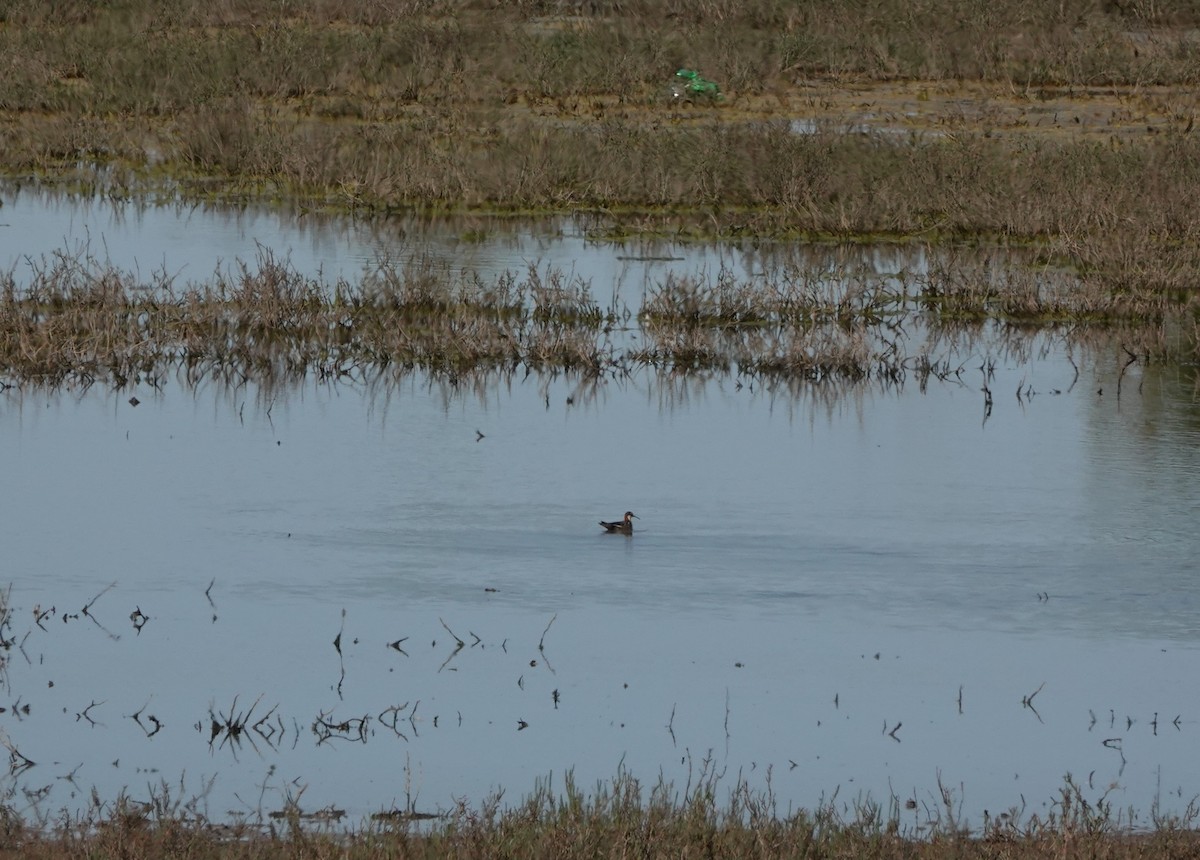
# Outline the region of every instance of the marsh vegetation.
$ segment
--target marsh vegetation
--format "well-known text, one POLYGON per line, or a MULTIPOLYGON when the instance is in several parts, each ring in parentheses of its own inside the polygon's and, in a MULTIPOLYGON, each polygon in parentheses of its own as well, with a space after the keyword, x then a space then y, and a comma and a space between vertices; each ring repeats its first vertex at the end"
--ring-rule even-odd
POLYGON ((1193 133, 1200 50, 1194 4, 1072 1, 1031 9, 1023 3, 990 4, 984 9, 944 0, 895 7, 847 1, 813 7, 762 0, 681 5, 665 0, 615 3, 329 2, 315 4, 205 3, 0 6, 0 46, 6 59, 0 94, 0 141, 7 176, 122 196, 152 193, 233 201, 264 199, 375 216, 409 208, 464 211, 606 213, 614 232, 893 238, 1033 244, 1111 296, 1163 295, 1187 305, 1200 271, 1200 243, 1191 190, 1200 184, 1200 137, 1193 133), (728 98, 714 105, 675 104, 664 86, 679 65, 694 65, 722 84, 728 98))
POLYGON ((617 297, 602 306, 585 279, 535 264, 489 278, 417 255, 401 261, 379 260, 355 280, 307 275, 264 249, 257 259, 216 270, 207 281, 180 283, 163 269, 146 277, 82 254, 59 252, 30 262, 28 273, 0 275, 0 385, 87 388, 94 384, 121 390, 179 382, 188 388, 214 381, 236 388, 250 384, 273 387, 309 381, 385 389, 416 372, 455 385, 514 376, 564 374, 594 385, 644 371, 675 378, 715 374, 753 384, 879 381, 885 384, 961 375, 975 340, 1005 343, 1008 350, 1027 351, 1047 332, 1070 348, 1121 347, 1132 361, 1172 360, 1192 353, 1196 333, 1180 327, 1159 292, 1137 301, 1096 290, 1069 273, 1013 263, 994 268, 989 259, 955 255, 920 272, 880 273, 861 265, 818 270, 783 262, 749 281, 724 268, 711 278, 669 274, 648 288, 640 305, 630 306, 617 297))
POLYGON ((727 782, 706 765, 683 787, 663 782, 646 786, 624 772, 589 789, 577 785, 569 773, 559 786, 554 779, 543 780, 520 801, 506 805, 500 792, 476 807, 464 805, 436 817, 403 812, 380 814, 362 826, 346 830, 337 814, 303 814, 297 805, 252 824, 216 826, 199 817, 163 783, 143 802, 124 797, 86 822, 63 823, 47 831, 25 830, 10 820, 0 840, 0 848, 31 858, 108 857, 138 858, 219 857, 265 859, 280 857, 407 857, 419 858, 515 856, 568 858, 606 856, 748 858, 922 858, 1123 858, 1192 856, 1198 846, 1193 817, 1157 819, 1153 831, 1128 834, 1122 813, 1103 798, 1092 800, 1068 777, 1050 815, 1023 816, 1019 807, 1000 812, 974 835, 962 827, 953 790, 945 789, 940 807, 892 798, 886 806, 864 799, 849 805, 832 802, 814 811, 782 811, 770 791, 757 791, 741 780, 727 782))
MULTIPOLYGON (((1052 393, 1071 393, 1089 351, 1116 365, 1116 395, 1130 365, 1195 362, 1200 348, 1200 258, 1198 97, 1200 12, 1185 0, 1072 0, 1035 6, 1019 2, 832 3, 520 0, 370 0, 0 3, 0 173, 8 191, 31 187, 115 200, 274 205, 306 218, 323 213, 382 222, 410 212, 503 218, 588 213, 592 239, 617 244, 636 236, 671 241, 906 243, 933 250, 926 265, 897 271, 781 260, 751 279, 724 269, 698 277, 668 273, 635 298, 599 299, 585 277, 538 265, 491 276, 413 256, 380 259, 355 279, 302 272, 269 250, 198 280, 122 269, 88 250, 36 252, 0 274, 0 392, 67 390, 161 391, 173 385, 267 392, 304 384, 379 392, 413 379, 454 389, 568 377, 579 385, 565 400, 643 375, 680 387, 715 377, 733 388, 836 391, 971 379, 991 414, 996 356, 1053 351, 1070 365, 1052 393), (721 101, 673 100, 668 83, 679 66, 697 67, 722 86, 721 101)), ((966 827, 952 789, 930 804, 896 796, 794 810, 739 776, 727 782, 706 764, 687 785, 643 783, 625 773, 588 791, 548 780, 520 802, 461 803, 429 824, 412 809, 393 810, 348 835, 337 817, 289 803, 230 830, 162 782, 141 799, 99 799, 74 821, 22 816, 13 783, 0 806, 0 850, 24 856, 653 856, 960 857, 1186 856, 1195 853, 1195 811, 1134 822, 1101 791, 1068 778, 1049 815, 1013 808, 966 827)), ((265 713, 234 701, 208 711, 216 740, 247 732, 265 713)), ((365 726, 321 711, 312 730, 365 735, 365 726)), ((33 764, 1 730, 15 778, 33 764)), ((6 607, 0 629, 6 651, 21 650, 6 607)), ((160 724, 143 709, 131 715, 150 739, 160 724)), ((1023 374, 1014 387, 1021 408, 1035 391, 1023 374)), ((44 797, 22 784, 27 809, 44 797)), ((151 618, 136 605, 136 633, 151 618)))

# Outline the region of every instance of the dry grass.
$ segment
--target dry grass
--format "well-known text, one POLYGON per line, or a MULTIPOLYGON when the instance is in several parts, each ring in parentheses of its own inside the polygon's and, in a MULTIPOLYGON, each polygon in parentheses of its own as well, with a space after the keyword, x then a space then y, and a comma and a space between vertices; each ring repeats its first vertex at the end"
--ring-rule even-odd
MULTIPOLYGON (((376 215, 398 208, 605 212, 616 226, 643 230, 645 223, 618 213, 709 213, 693 223, 706 234, 916 238, 934 241, 985 239, 1038 245, 1111 293, 1157 290, 1175 299, 1189 295, 1200 280, 1200 220, 1195 219, 1191 189, 1200 186, 1200 136, 1176 135, 1128 146, 1048 140, 1020 143, 977 136, 886 141, 840 132, 796 135, 785 124, 661 126, 634 119, 609 119, 590 126, 547 127, 532 120, 492 123, 448 115, 427 117, 411 125, 289 125, 242 113, 191 118, 196 128, 179 132, 187 172, 178 185, 188 196, 209 196, 216 187, 226 200, 297 197, 310 205, 376 215)), ((12 151, 53 155, 61 168, 86 156, 79 128, 50 124, 35 131, 0 129, 12 151), (56 136, 26 145, 12 139, 15 134, 56 136)), ((119 172, 76 178, 85 188, 126 197, 154 184, 148 177, 119 172)), ((111 148, 128 150, 130 130, 123 129, 111 148)))
POLYGON ((548 99, 620 93, 637 100, 659 94, 665 69, 695 64, 739 93, 766 92, 798 76, 852 75, 877 79, 990 80, 1016 87, 1039 85, 1111 86, 1194 85, 1199 80, 1196 6, 1186 0, 1069 1, 1032 5, 1011 0, 983 5, 955 0, 926 0, 903 4, 839 0, 813 6, 766 0, 698 0, 633 0, 575 3, 568 0, 527 0, 503 4, 472 0, 329 0, 313 3, 176 0, 165 4, 136 0, 100 5, 81 1, 54 5, 6 3, 0 9, 0 55, 9 58, 2 107, 9 110, 171 115, 205 102, 240 97, 293 101, 312 113, 340 117, 365 116, 415 103, 493 99, 513 94, 548 99))
POLYGON ((1023 817, 1018 809, 987 820, 973 833, 964 826, 952 792, 945 791, 942 805, 920 807, 892 797, 887 807, 861 800, 845 811, 831 803, 811 811, 780 812, 769 788, 759 792, 741 781, 726 792, 709 772, 681 790, 662 783, 648 787, 624 773, 586 793, 568 777, 560 790, 544 782, 518 804, 504 808, 498 795, 473 808, 462 804, 430 827, 402 814, 380 816, 375 824, 354 832, 328 832, 296 808, 273 817, 269 826, 214 827, 162 794, 143 804, 123 799, 86 822, 39 830, 27 828, 10 815, 0 839, 0 856, 31 858, 119 857, 128 860, 180 857, 275 858, 289 857, 426 858, 458 857, 587 858, 603 857, 814 858, 923 858, 1105 858, 1190 857, 1200 848, 1193 817, 1154 819, 1152 830, 1136 833, 1104 797, 1089 799, 1069 777, 1047 817, 1023 817))
POLYGON ((1017 255, 939 257, 920 274, 880 275, 863 268, 814 269, 801 264, 782 262, 748 283, 722 269, 711 282, 671 276, 648 293, 641 308, 599 306, 587 283, 554 269, 507 273, 490 280, 418 257, 399 262, 381 260, 356 281, 324 282, 263 251, 257 261, 214 273, 208 281, 179 285, 161 271, 145 279, 87 257, 58 253, 40 260, 19 283, 13 272, 0 277, 0 387, 163 387, 175 380, 190 389, 212 381, 232 388, 291 386, 309 381, 378 390, 400 382, 414 372, 451 385, 519 374, 570 374, 583 382, 629 376, 645 368, 664 376, 733 375, 770 384, 876 381, 901 384, 910 374, 944 376, 929 358, 935 351, 945 363, 975 350, 970 338, 1008 338, 1016 345, 1059 327, 1068 343, 1083 348, 1118 341, 1139 357, 1172 358, 1196 355, 1196 327, 1179 323, 1179 306, 1157 292, 1112 294, 1061 271, 1029 266, 1017 255))
POLYGON ((326 283, 304 276, 266 252, 254 266, 240 264, 233 272, 217 272, 209 282, 178 287, 161 273, 147 282, 96 261, 60 254, 42 262, 19 289, 11 273, 0 285, 0 372, 18 384, 84 386, 99 383, 120 388, 139 383, 161 388, 174 375, 190 387, 209 379, 231 384, 300 381, 310 376, 323 381, 369 382, 381 374, 400 375, 417 368, 444 378, 515 367, 567 369, 595 373, 605 366, 606 357, 596 332, 603 317, 586 296, 586 287, 554 274, 548 287, 534 270, 526 281, 509 274, 492 284, 415 259, 401 266, 383 262, 358 283, 326 283), (562 304, 546 305, 547 295, 562 304))

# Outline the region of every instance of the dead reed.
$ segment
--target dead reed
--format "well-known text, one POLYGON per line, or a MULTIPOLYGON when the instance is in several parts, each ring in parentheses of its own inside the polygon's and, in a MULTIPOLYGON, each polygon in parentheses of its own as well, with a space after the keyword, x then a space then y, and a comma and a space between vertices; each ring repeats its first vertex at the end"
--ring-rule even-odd
POLYGON ((659 94, 664 67, 697 64, 738 92, 771 92, 781 79, 821 76, 1000 81, 1015 87, 1061 84, 1089 87, 1197 83, 1197 10, 1188 0, 1098 3, 1093 0, 1069 0, 1043 7, 1007 0, 982 7, 953 0, 925 0, 900 6, 837 0, 814 7, 763 0, 706 0, 685 4, 675 0, 473 2, 333 0, 281 7, 266 0, 203 2, 178 0, 168 6, 137 0, 113 6, 7 4, 0 11, 0 56, 10 57, 0 109, 14 111, 171 115, 197 104, 246 96, 290 103, 310 113, 340 118, 375 118, 411 105, 452 100, 491 100, 514 93, 542 100, 612 94, 643 100, 659 94))
MULTIPOLYGON (((883 141, 835 130, 799 135, 782 123, 663 126, 637 119, 607 119, 591 127, 551 126, 532 120, 498 122, 497 117, 470 117, 439 108, 411 125, 284 123, 238 109, 222 133, 220 117, 199 118, 197 129, 178 131, 185 172, 175 174, 173 187, 189 197, 303 201, 303 205, 380 215, 397 208, 529 212, 589 210, 608 213, 617 229, 645 230, 645 219, 623 219, 619 213, 692 213, 690 230, 725 235, 768 234, 789 237, 919 237, 926 241, 994 241, 1043 247, 1046 254, 1110 292, 1158 293, 1174 302, 1191 296, 1200 274, 1200 223, 1194 217, 1190 189, 1200 185, 1200 138, 1185 134, 1117 146, 1050 140, 1023 143, 969 136, 883 141)), ((49 123, 34 130, 0 127, 15 169, 71 173, 78 188, 121 197, 144 194, 155 186, 152 174, 115 171, 80 176, 75 168, 93 157, 74 126, 49 123)), ((101 148, 130 153, 129 128, 101 148)))
POLYGON ((342 809, 303 811, 297 797, 286 809, 261 815, 262 822, 231 825, 212 824, 163 784, 144 802, 127 798, 95 808, 87 820, 32 828, 10 813, 0 837, 2 855, 33 858, 104 857, 143 858, 410 857, 422 858, 503 856, 574 858, 606 856, 750 858, 985 858, 1124 858, 1193 856, 1199 846, 1193 813, 1179 818, 1154 818, 1152 829, 1138 831, 1105 797, 1089 798, 1069 776, 1047 815, 1026 816, 1018 809, 1009 810, 969 829, 953 791, 944 789, 939 803, 921 805, 894 797, 885 806, 865 798, 848 805, 830 801, 813 810, 780 811, 769 786, 758 790, 739 778, 727 789, 708 766, 683 788, 662 782, 647 786, 624 771, 586 792, 568 774, 559 786, 546 779, 516 805, 503 806, 501 792, 475 806, 464 803, 438 817, 402 812, 382 813, 358 829, 344 829, 342 809))
POLYGON ((915 273, 878 274, 862 267, 821 269, 785 263, 748 282, 723 269, 711 279, 670 276, 650 292, 636 314, 626 306, 599 307, 586 282, 552 269, 509 272, 490 280, 418 257, 398 262, 380 260, 353 283, 308 277, 264 250, 254 264, 240 262, 204 282, 179 285, 163 271, 145 280, 88 257, 59 252, 37 262, 19 286, 13 272, 0 276, 0 387, 86 388, 95 384, 121 389, 142 385, 158 389, 175 381, 190 389, 212 380, 232 388, 316 383, 385 388, 415 372, 453 385, 498 374, 570 374, 581 380, 629 376, 643 369, 666 375, 731 375, 768 382, 902 382, 909 376, 944 376, 929 356, 939 354, 943 364, 976 348, 969 339, 1010 340, 1009 351, 1057 329, 1066 343, 1085 346, 1100 332, 1119 339, 1133 355, 1158 358, 1195 356, 1198 346, 1180 306, 1154 291, 1109 293, 1071 273, 1010 258, 947 254, 915 273))
POLYGON ((178 287, 162 272, 147 282, 96 261, 59 253, 37 264, 28 283, 19 289, 10 273, 0 285, 0 373, 17 383, 51 387, 102 384, 120 388, 139 383, 161 388, 173 375, 190 387, 210 378, 235 385, 268 380, 365 382, 378 375, 419 369, 436 376, 452 377, 520 366, 599 373, 609 359, 597 330, 604 316, 587 295, 587 286, 551 272, 545 284, 535 270, 525 282, 509 274, 489 284, 475 276, 444 270, 421 258, 398 266, 383 261, 354 286, 341 280, 331 285, 306 277, 265 251, 253 267, 243 263, 205 283, 178 287))

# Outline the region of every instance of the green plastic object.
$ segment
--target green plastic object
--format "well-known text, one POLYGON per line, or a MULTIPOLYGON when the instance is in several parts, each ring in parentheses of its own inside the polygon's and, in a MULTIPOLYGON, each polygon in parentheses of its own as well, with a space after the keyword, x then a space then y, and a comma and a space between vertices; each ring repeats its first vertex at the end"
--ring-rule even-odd
POLYGON ((697 70, 682 68, 676 71, 672 89, 673 94, 676 98, 687 99, 700 99, 717 100, 722 98, 719 86, 714 82, 703 77, 697 70))

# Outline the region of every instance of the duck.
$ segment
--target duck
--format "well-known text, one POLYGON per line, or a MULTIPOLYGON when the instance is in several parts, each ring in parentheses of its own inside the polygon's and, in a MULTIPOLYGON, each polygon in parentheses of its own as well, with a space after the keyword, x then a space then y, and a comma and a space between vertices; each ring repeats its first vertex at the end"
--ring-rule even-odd
POLYGON ((620 534, 631 535, 633 531, 632 518, 639 518, 632 511, 627 511, 622 520, 614 521, 600 521, 600 525, 610 534, 620 534))

